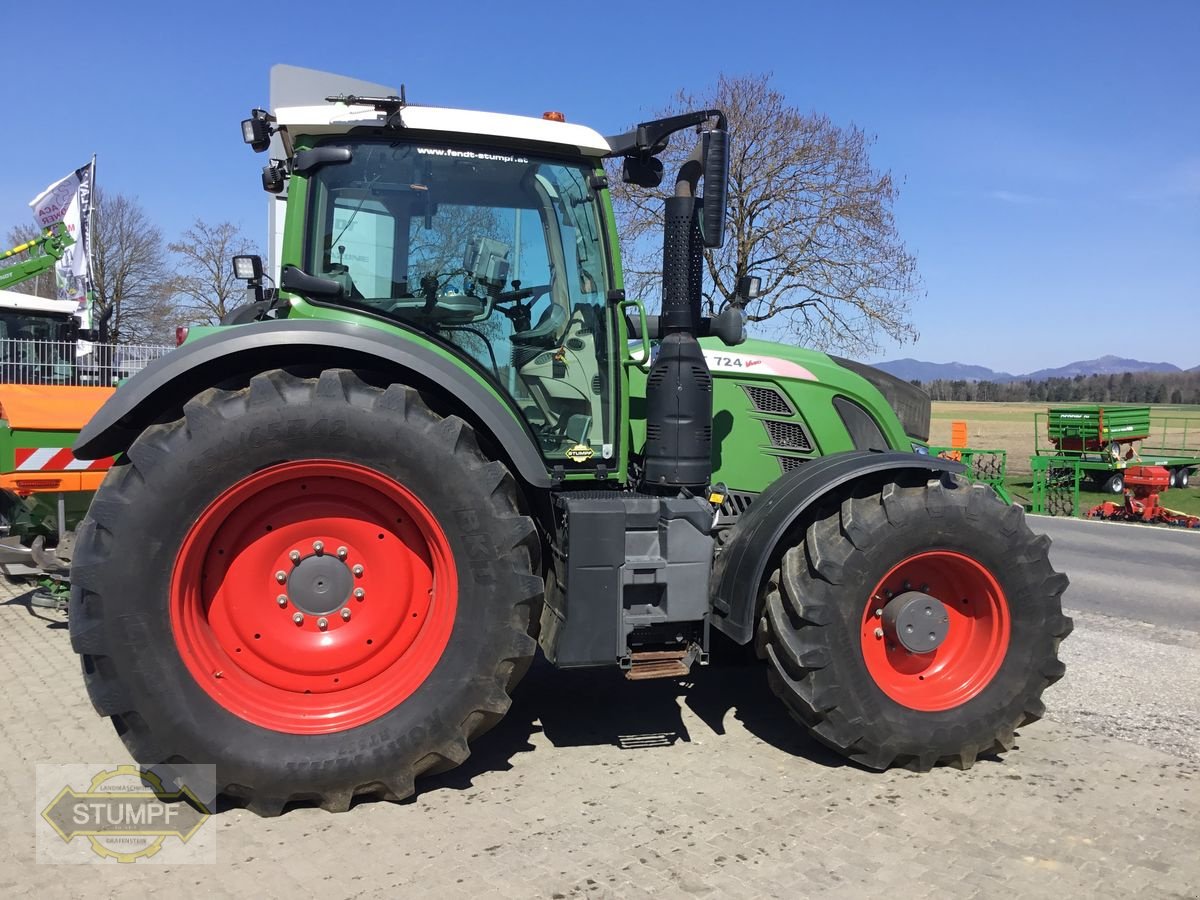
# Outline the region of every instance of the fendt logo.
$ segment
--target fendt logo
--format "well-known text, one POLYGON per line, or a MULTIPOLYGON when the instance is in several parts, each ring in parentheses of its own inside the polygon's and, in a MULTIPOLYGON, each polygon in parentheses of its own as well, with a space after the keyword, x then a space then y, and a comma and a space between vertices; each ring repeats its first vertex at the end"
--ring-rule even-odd
MULTIPOLYGON (((210 839, 202 849, 193 840, 211 815, 209 807, 193 789, 181 780, 169 788, 155 772, 132 765, 120 765, 112 769, 95 772, 84 790, 74 789, 69 780, 40 811, 40 818, 72 853, 65 855, 44 844, 46 828, 38 827, 38 855, 41 862, 81 862, 106 860, 127 863, 149 860, 168 849, 171 862, 211 862, 212 850, 210 839), (91 853, 81 855, 77 850, 85 846, 91 853)), ((39 793, 46 775, 42 771, 77 767, 39 766, 39 793)), ((212 767, 185 767, 189 769, 206 769, 212 767)))

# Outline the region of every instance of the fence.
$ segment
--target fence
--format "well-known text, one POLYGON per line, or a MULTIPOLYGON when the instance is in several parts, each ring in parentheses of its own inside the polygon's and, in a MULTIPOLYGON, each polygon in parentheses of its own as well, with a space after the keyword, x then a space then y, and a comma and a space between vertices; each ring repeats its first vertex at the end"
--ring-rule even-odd
POLYGON ((102 386, 114 386, 121 380, 129 377, 174 348, 170 346, 146 345, 116 345, 79 342, 12 339, 0 339, 0 384, 102 386))
POLYGON ((1003 449, 981 449, 962 447, 930 446, 930 454, 962 462, 970 474, 971 479, 990 485, 1005 503, 1012 503, 1006 484, 1007 462, 1007 451, 1003 449))

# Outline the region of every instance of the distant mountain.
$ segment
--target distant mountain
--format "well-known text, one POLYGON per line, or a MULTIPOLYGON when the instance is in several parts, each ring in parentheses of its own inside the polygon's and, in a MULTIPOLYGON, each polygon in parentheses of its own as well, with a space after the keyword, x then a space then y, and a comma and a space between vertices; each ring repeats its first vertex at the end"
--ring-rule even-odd
MULTIPOLYGON (((944 380, 989 381, 999 383, 1028 380, 1038 381, 1053 378, 1072 378, 1078 375, 1137 373, 1142 372, 1175 373, 1183 371, 1178 366, 1163 362, 1147 362, 1107 355, 1097 359, 1073 362, 1061 367, 1038 370, 1027 374, 1014 376, 1008 373, 994 371, 986 367, 959 363, 934 363, 908 358, 877 363, 876 367, 905 380, 933 381, 940 379, 944 380)), ((1199 366, 1187 371, 1200 371, 1199 366)))
POLYGON ((977 381, 1011 381, 1014 377, 1006 373, 997 373, 986 367, 955 362, 947 363, 932 363, 909 358, 874 364, 877 368, 904 380, 930 381, 939 379, 977 381))
POLYGON ((1179 367, 1169 363, 1161 362, 1155 363, 1123 358, 1107 354, 1099 359, 1074 362, 1062 367, 1038 370, 1022 377, 1022 379, 1041 380, 1058 377, 1072 378, 1077 375, 1112 374, 1121 374, 1127 372, 1143 372, 1176 373, 1182 371, 1179 367))

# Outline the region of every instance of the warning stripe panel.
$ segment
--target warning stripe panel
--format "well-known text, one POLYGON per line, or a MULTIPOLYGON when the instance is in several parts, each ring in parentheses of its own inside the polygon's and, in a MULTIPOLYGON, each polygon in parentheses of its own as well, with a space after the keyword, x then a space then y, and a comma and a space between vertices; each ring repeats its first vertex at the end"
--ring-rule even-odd
POLYGON ((14 458, 15 470, 20 472, 43 471, 70 471, 101 470, 110 468, 114 461, 113 456, 95 460, 87 460, 77 459, 69 448, 16 448, 14 458))

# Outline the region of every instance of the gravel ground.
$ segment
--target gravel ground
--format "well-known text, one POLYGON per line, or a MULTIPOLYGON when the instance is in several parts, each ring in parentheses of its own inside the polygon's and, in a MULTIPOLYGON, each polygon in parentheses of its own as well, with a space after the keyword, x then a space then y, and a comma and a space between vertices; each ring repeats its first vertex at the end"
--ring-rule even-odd
POLYGON ((1067 676, 1048 692, 1049 718, 1107 736, 1136 743, 1195 762, 1200 762, 1200 633, 1188 630, 1175 630, 1120 618, 1069 610, 1075 621, 1075 632, 1061 647, 1060 656, 1067 665, 1067 676))

